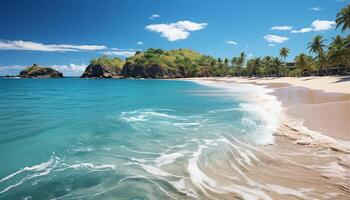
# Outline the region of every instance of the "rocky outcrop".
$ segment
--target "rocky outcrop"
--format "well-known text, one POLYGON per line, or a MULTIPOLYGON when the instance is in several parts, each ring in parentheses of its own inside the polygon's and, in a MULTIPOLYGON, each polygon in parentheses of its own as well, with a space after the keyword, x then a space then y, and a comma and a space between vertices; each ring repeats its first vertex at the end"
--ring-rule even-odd
POLYGON ((121 76, 125 78, 131 77, 136 78, 179 78, 183 77, 181 73, 177 71, 173 70, 165 69, 157 64, 153 64, 143 65, 127 62, 123 67, 121 72, 121 76))
POLYGON ((120 73, 121 69, 117 67, 113 66, 108 66, 96 65, 90 64, 85 70, 81 77, 82 78, 116 78, 120 77, 120 73))
POLYGON ((60 72, 54 69, 47 67, 41 67, 36 64, 32 65, 34 66, 29 67, 24 70, 20 72, 19 77, 24 78, 63 78, 63 74, 60 72))

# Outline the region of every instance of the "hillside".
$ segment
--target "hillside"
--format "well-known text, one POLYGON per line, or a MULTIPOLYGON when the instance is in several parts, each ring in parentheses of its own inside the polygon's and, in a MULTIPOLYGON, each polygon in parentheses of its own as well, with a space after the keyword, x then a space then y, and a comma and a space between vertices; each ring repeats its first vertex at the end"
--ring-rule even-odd
POLYGON ((90 61, 90 63, 85 70, 81 77, 84 78, 114 78, 119 76, 123 65, 124 61, 119 58, 110 58, 106 56, 102 56, 102 57, 97 58, 90 61))
POLYGON ((205 56, 192 50, 186 49, 178 49, 166 51, 159 49, 151 48, 143 52, 136 52, 136 54, 126 59, 126 62, 122 70, 121 75, 125 77, 144 78, 178 78, 185 77, 206 76, 210 76, 209 67, 210 66, 217 61, 213 57, 209 56, 205 56))

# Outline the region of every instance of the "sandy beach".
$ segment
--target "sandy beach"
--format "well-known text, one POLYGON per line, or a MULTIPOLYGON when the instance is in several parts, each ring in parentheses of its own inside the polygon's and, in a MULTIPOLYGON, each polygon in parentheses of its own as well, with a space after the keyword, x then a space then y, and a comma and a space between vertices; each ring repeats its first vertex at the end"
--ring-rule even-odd
POLYGON ((285 113, 298 119, 309 129, 332 137, 332 138, 350 141, 350 77, 303 77, 299 78, 287 77, 281 78, 268 78, 254 79, 234 78, 234 81, 242 83, 252 83, 264 85, 274 90, 273 94, 281 101, 285 111, 285 113))
POLYGON ((333 138, 348 141, 350 141, 350 76, 336 77, 327 77, 292 77, 270 78, 246 78, 242 77, 226 78, 201 78, 199 79, 209 80, 242 83, 262 85, 267 87, 273 89, 272 95, 276 96, 281 102, 285 112, 289 117, 293 117, 298 120, 309 129, 329 136, 333 138))
MULTIPOLYGON (((350 195, 350 150, 350 77, 305 77, 302 78, 199 78, 199 80, 231 83, 251 84, 260 85, 272 89, 270 94, 276 97, 281 103, 283 107, 283 114, 281 118, 280 128, 276 131, 274 145, 268 145, 260 149, 257 153, 259 158, 263 164, 252 168, 246 169, 245 174, 247 177, 258 178, 264 182, 272 182, 271 188, 275 185, 275 193, 283 195, 269 194, 275 199, 310 199, 305 196, 306 193, 316 199, 347 199, 350 195)), ((230 174, 231 172, 227 169, 226 173, 230 174)))

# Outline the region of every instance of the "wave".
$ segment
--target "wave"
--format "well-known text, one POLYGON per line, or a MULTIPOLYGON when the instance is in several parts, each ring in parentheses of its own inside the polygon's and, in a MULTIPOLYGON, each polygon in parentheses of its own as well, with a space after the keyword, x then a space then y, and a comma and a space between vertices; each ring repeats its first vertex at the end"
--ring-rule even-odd
POLYGON ((103 164, 99 165, 92 163, 76 162, 72 164, 67 164, 60 158, 53 153, 48 161, 38 164, 22 168, 19 170, 1 179, 0 178, 0 183, 4 183, 9 182, 17 177, 19 177, 20 180, 13 184, 11 184, 4 189, 0 190, 0 194, 4 193, 14 188, 19 186, 28 181, 33 179, 51 174, 53 172, 60 172, 69 169, 77 170, 80 169, 84 169, 92 171, 97 171, 114 170, 117 166, 110 164, 103 164))
POLYGON ((273 91, 262 86, 258 86, 250 84, 240 84, 214 81, 206 80, 192 80, 196 83, 207 86, 222 89, 225 93, 226 97, 228 95, 237 100, 241 100, 243 102, 239 104, 240 108, 234 108, 223 110, 216 110, 212 111, 213 113, 229 111, 237 111, 235 110, 243 111, 245 114, 242 119, 242 124, 248 127, 256 127, 257 130, 256 133, 248 133, 253 135, 253 141, 259 144, 272 144, 274 139, 273 134, 280 126, 280 119, 282 112, 282 107, 281 102, 277 101, 276 97, 269 94, 273 91))
POLYGON ((131 111, 121 113, 120 118, 121 119, 126 122, 138 122, 138 121, 142 122, 157 118, 158 119, 169 119, 184 120, 183 118, 165 113, 170 111, 172 110, 166 109, 141 109, 137 110, 131 111))
POLYGON ((331 137, 323 134, 319 132, 313 131, 304 126, 303 121, 287 115, 283 115, 282 120, 283 124, 277 132, 278 134, 286 136, 295 140, 295 143, 301 145, 307 145, 316 146, 324 148, 342 152, 350 154, 350 142, 348 141, 338 140, 331 137))

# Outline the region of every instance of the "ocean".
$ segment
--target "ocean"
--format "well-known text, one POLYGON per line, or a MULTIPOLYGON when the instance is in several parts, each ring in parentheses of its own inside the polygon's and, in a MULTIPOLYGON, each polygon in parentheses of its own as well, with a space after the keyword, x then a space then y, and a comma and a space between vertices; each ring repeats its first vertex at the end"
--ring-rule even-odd
POLYGON ((257 165, 261 162, 256 154, 258 147, 274 143, 273 133, 278 127, 282 107, 276 99, 268 94, 269 90, 259 86, 230 83, 218 83, 206 81, 146 80, 81 79, 77 78, 51 79, 0 79, 0 199, 138 199, 211 199, 223 195, 221 199, 231 195, 240 196, 249 199, 269 199, 268 195, 254 186, 254 181, 244 176, 244 167, 257 165))

